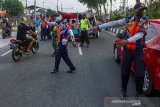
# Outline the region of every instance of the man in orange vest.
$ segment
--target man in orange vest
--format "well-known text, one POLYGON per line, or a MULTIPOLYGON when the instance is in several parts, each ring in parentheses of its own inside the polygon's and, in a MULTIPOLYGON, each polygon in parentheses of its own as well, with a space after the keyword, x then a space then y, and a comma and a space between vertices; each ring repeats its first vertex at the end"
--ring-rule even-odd
MULTIPOLYGON (((46 26, 46 34, 48 39, 51 39, 50 32, 51 29, 50 28, 47 24, 46 26)), ((46 19, 49 23, 51 20, 51 19, 49 15, 47 15, 46 19)))
POLYGON ((41 40, 39 41, 45 40, 46 36, 47 29, 46 28, 46 24, 44 20, 45 20, 45 16, 41 16, 41 40))
POLYGON ((136 97, 140 97, 142 96, 142 92, 144 77, 145 70, 144 59, 143 49, 145 41, 145 35, 147 34, 148 24, 148 20, 144 15, 144 11, 146 8, 144 4, 142 3, 138 3, 134 6, 135 14, 136 15, 129 17, 127 17, 123 19, 116 21, 109 22, 98 26, 99 27, 95 27, 96 31, 99 28, 104 28, 115 27, 119 26, 126 25, 126 29, 123 35, 123 40, 120 41, 117 45, 118 47, 123 46, 123 53, 121 65, 121 76, 122 86, 121 93, 121 97, 126 97, 127 95, 127 86, 130 74, 132 62, 134 61, 135 74, 136 80, 136 97))
POLYGON ((51 71, 51 73, 55 73, 59 72, 59 66, 61 58, 63 58, 63 59, 67 65, 68 65, 70 69, 66 72, 71 73, 73 73, 76 69, 69 57, 68 52, 67 46, 68 44, 68 39, 69 37, 68 32, 70 33, 71 39, 73 43, 73 46, 76 47, 76 43, 75 40, 74 35, 71 29, 68 25, 66 21, 63 21, 62 17, 60 15, 56 17, 56 21, 54 22, 48 22, 46 19, 45 22, 50 26, 57 26, 57 34, 58 42, 58 46, 55 58, 55 66, 53 71, 51 71))

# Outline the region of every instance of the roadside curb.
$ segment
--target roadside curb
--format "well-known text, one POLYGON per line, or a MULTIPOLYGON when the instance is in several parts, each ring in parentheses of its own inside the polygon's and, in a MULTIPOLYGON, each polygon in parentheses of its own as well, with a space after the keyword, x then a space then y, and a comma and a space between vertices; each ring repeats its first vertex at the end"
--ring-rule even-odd
POLYGON ((112 32, 116 34, 122 33, 123 31, 123 30, 116 28, 108 28, 105 30, 112 32))

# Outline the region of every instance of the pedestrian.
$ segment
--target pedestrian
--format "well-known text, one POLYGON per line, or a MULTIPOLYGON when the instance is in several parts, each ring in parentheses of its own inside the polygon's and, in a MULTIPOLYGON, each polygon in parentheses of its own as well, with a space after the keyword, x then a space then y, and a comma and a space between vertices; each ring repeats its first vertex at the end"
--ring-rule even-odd
POLYGON ((80 26, 81 34, 80 38, 81 42, 80 47, 83 47, 84 40, 85 42, 86 40, 87 46, 88 49, 89 47, 90 42, 88 36, 88 32, 89 26, 91 29, 91 24, 90 24, 88 19, 87 18, 86 14, 83 14, 83 16, 81 20, 80 21, 80 26))
POLYGON ((70 73, 74 72, 76 69, 72 62, 71 61, 69 57, 67 48, 68 42, 68 32, 70 33, 71 39, 73 43, 73 46, 76 47, 76 44, 73 32, 72 31, 67 24, 67 22, 63 21, 62 17, 61 16, 57 16, 59 17, 56 17, 56 22, 49 22, 45 20, 48 25, 53 26, 57 25, 57 29, 58 43, 58 48, 55 58, 55 65, 54 70, 50 73, 55 73, 59 72, 59 66, 61 58, 62 57, 65 62, 70 68, 67 72, 70 73))
POLYGON ((39 35, 40 27, 40 23, 41 25, 40 20, 38 16, 36 19, 36 30, 38 35, 39 35))
MULTIPOLYGON (((51 39, 50 32, 50 28, 47 24, 46 27, 46 31, 47 39, 51 39)), ((51 19, 49 15, 47 15, 46 19, 49 23, 51 20, 51 19)))
POLYGON ((41 41, 45 40, 46 36, 46 24, 44 20, 45 20, 45 16, 41 16, 41 40, 39 41, 41 41))
POLYGON ((135 15, 130 17, 127 17, 123 19, 116 21, 109 22, 98 26, 98 28, 103 28, 114 27, 119 26, 126 25, 126 29, 123 35, 123 39, 117 44, 118 47, 123 46, 123 53, 121 65, 121 78, 122 86, 121 93, 121 97, 126 97, 127 95, 127 86, 130 75, 131 67, 134 60, 135 77, 136 83, 136 97, 141 97, 142 95, 142 90, 143 86, 145 69, 144 62, 144 56, 143 49, 145 42, 145 37, 147 33, 148 25, 148 19, 144 16, 144 12, 146 8, 144 4, 142 3, 137 3, 134 7, 135 15))
MULTIPOLYGON (((50 33, 52 41, 52 46, 54 50, 53 55, 52 53, 53 58, 56 54, 58 46, 58 42, 57 33, 57 26, 49 26, 50 28, 50 33)), ((55 22, 57 20, 55 20, 57 15, 53 15, 51 21, 51 22, 55 22)))

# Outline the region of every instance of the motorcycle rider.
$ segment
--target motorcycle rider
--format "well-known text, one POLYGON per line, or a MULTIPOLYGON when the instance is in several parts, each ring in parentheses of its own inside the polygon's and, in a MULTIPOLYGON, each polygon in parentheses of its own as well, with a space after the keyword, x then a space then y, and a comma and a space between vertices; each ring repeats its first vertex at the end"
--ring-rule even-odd
POLYGON ((104 28, 115 27, 119 26, 126 25, 126 28, 122 38, 123 38, 119 43, 118 41, 117 47, 119 47, 123 46, 123 53, 121 65, 121 76, 122 86, 121 93, 121 97, 126 97, 127 95, 127 86, 130 75, 130 74, 132 63, 134 60, 134 65, 136 81, 136 97, 141 97, 142 95, 142 90, 143 86, 145 69, 144 62, 144 56, 143 49, 145 42, 145 37, 147 33, 148 27, 148 20, 144 15, 144 11, 146 8, 144 4, 142 3, 137 3, 134 7, 135 15, 130 17, 127 17, 123 19, 116 21, 109 22, 98 26, 98 27, 94 28, 97 30, 99 28, 104 28))
POLYGON ((6 18, 3 18, 2 27, 2 36, 3 38, 10 37, 11 37, 11 26, 6 18))
POLYGON ((30 53, 33 42, 33 40, 31 37, 27 37, 26 35, 28 30, 30 34, 31 33, 32 36, 36 36, 36 33, 35 32, 31 30, 31 28, 27 26, 27 18, 25 17, 21 17, 21 21, 18 27, 17 32, 17 40, 26 41, 28 43, 29 43, 27 50, 28 53, 29 51, 30 53))
POLYGON ((56 17, 56 22, 49 22, 45 20, 48 25, 51 26, 55 26, 55 25, 57 26, 57 30, 58 44, 58 48, 55 58, 55 65, 54 70, 50 73, 57 73, 59 70, 59 66, 61 58, 62 57, 66 63, 70 68, 71 69, 66 72, 71 73, 75 71, 76 69, 72 62, 71 61, 68 55, 67 44, 68 46, 68 32, 70 33, 71 39, 73 43, 73 46, 76 47, 76 44, 73 32, 72 31, 67 24, 67 22, 65 21, 63 21, 62 17, 59 15, 60 16, 56 17))

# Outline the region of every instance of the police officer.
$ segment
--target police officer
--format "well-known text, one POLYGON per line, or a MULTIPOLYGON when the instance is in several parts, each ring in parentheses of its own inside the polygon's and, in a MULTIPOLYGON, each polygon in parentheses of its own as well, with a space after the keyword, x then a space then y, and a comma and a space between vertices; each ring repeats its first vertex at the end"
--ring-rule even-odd
POLYGON ((91 26, 88 19, 87 18, 86 14, 83 14, 83 16, 81 20, 80 21, 80 26, 81 34, 80 38, 81 42, 80 47, 83 47, 84 40, 85 40, 87 44, 87 48, 89 48, 89 42, 90 44, 88 37, 88 30, 90 26, 91 28, 91 26))
POLYGON ((57 16, 59 17, 56 17, 56 22, 49 22, 45 20, 46 22, 49 26, 53 26, 57 25, 57 29, 58 45, 58 49, 56 53, 55 60, 55 65, 54 70, 50 73, 57 73, 59 70, 59 66, 61 58, 62 57, 65 62, 70 68, 67 72, 70 73, 74 72, 76 69, 72 62, 71 61, 68 55, 67 44, 68 46, 68 32, 70 33, 71 39, 73 43, 73 46, 76 47, 76 44, 73 32, 72 31, 67 24, 67 22, 63 21, 62 17, 61 16, 57 16))
MULTIPOLYGON (((52 41, 52 46, 54 50, 53 54, 50 56, 54 57, 56 54, 58 46, 57 33, 57 26, 53 26, 49 29, 52 29, 50 30, 50 34, 52 41)), ((56 18, 56 15, 53 15, 51 21, 54 22, 56 18)))
POLYGON ((145 69, 144 62, 144 58, 143 49, 145 41, 145 36, 147 32, 148 24, 148 20, 144 15, 144 11, 146 8, 144 4, 142 3, 138 3, 134 6, 135 14, 136 15, 129 17, 127 17, 123 19, 116 21, 109 22, 98 26, 100 28, 104 28, 113 27, 117 26, 126 25, 126 29, 123 35, 123 39, 117 44, 118 47, 123 46, 123 53, 121 65, 121 76, 122 86, 121 93, 121 97, 126 97, 127 95, 127 87, 128 81, 130 76, 131 66, 134 60, 135 75, 136 79, 136 97, 141 97, 142 95, 142 90, 143 86, 145 69))

